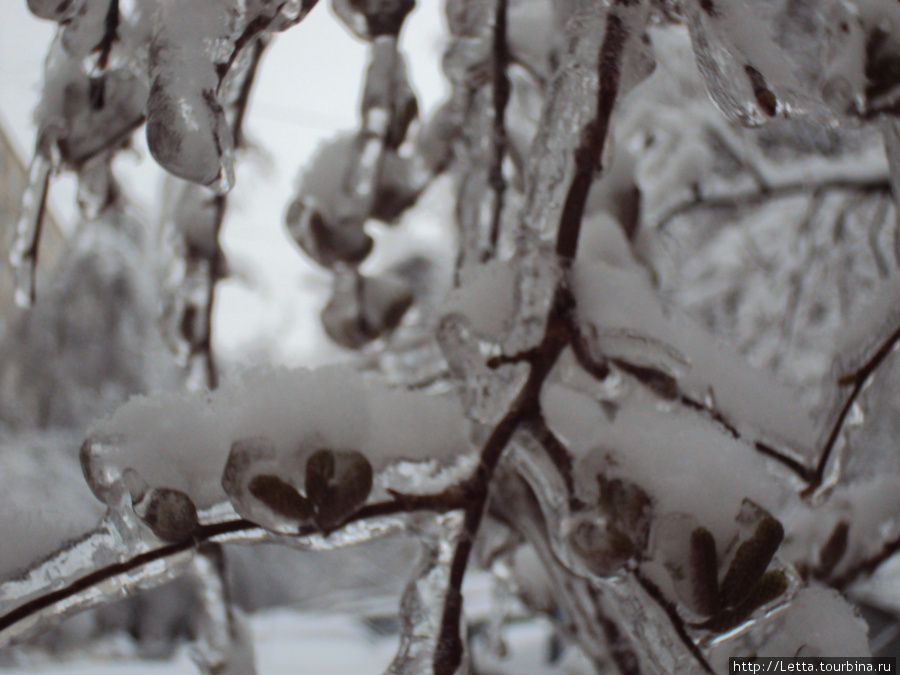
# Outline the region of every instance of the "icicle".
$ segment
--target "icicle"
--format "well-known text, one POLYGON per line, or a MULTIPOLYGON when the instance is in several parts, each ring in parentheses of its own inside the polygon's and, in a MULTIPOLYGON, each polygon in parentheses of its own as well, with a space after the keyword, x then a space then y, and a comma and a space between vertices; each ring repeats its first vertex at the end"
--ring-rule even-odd
POLYGON ((439 323, 436 337, 459 390, 460 399, 469 418, 487 424, 496 423, 507 411, 527 379, 528 367, 526 363, 508 364, 493 368, 486 365, 491 350, 497 347, 484 340, 472 330, 472 326, 464 315, 447 313, 439 323))
POLYGON ((506 33, 505 23, 498 25, 498 18, 506 16, 506 0, 459 0, 446 6, 452 39, 446 51, 443 64, 445 74, 453 86, 449 107, 457 117, 461 140, 456 149, 457 169, 459 180, 457 194, 457 225, 461 234, 457 258, 457 280, 468 272, 468 268, 493 256, 497 246, 499 219, 502 211, 504 190, 503 161, 506 149, 504 113, 508 97, 506 33))
MULTIPOLYGON (((394 660, 386 671, 384 675, 427 675, 433 673, 433 667, 442 618, 447 595, 451 563, 457 538, 462 525, 462 515, 457 512, 440 517, 421 534, 422 556, 419 567, 403 594, 400 607, 401 627, 400 647, 394 660)), ((464 657, 460 672, 467 672, 464 657)), ((461 634, 465 634, 464 625, 460 625, 461 634)))
POLYGON ((197 556, 193 559, 189 573, 200 589, 200 611, 197 641, 191 650, 192 657, 203 675, 255 675, 256 671, 252 634, 248 625, 230 599, 226 580, 225 557, 221 547, 214 545, 201 547, 197 556))
POLYGON ((14 273, 14 298, 17 305, 22 308, 29 308, 35 300, 35 276, 42 224, 46 206, 48 189, 54 163, 50 155, 50 141, 45 136, 36 150, 29 169, 28 183, 22 198, 20 215, 15 226, 13 240, 10 247, 9 259, 14 273))

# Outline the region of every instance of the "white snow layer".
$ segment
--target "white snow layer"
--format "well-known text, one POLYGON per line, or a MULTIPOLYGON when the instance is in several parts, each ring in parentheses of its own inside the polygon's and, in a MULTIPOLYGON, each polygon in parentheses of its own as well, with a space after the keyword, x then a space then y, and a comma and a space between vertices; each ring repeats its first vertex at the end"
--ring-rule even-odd
POLYGON ((118 472, 133 468, 150 486, 171 488, 185 492, 200 509, 226 500, 221 483, 223 472, 233 441, 260 436, 270 439, 280 457, 288 457, 302 466, 305 459, 319 449, 356 450, 364 454, 376 473, 397 460, 435 460, 447 464, 468 447, 465 422, 459 404, 454 400, 391 389, 348 368, 334 366, 312 371, 304 369, 248 372, 244 377, 227 381, 216 392, 196 394, 166 394, 133 398, 111 417, 94 428, 91 435, 116 439, 100 462, 118 472))
POLYGON ((670 313, 658 296, 646 271, 635 261, 620 227, 611 218, 600 216, 585 223, 585 242, 572 271, 572 285, 578 304, 581 321, 589 325, 601 353, 639 366, 655 368, 678 379, 682 389, 701 401, 711 398, 716 408, 738 427, 743 423, 749 424, 757 431, 800 450, 807 449, 816 437, 812 418, 798 402, 795 394, 733 352, 700 327, 670 313))

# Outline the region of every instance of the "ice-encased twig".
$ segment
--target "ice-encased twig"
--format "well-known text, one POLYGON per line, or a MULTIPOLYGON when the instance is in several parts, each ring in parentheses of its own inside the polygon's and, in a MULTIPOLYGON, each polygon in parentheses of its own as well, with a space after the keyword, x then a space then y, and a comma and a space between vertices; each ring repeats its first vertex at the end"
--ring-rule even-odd
MULTIPOLYGON (((533 547, 547 572, 562 610, 555 618, 562 632, 581 647, 600 673, 611 667, 624 675, 640 673, 640 658, 635 652, 629 636, 622 633, 619 623, 609 614, 603 592, 597 584, 575 574, 561 564, 552 541, 560 523, 547 522, 533 490, 515 471, 511 464, 503 467, 504 471, 490 506, 491 513, 505 522, 522 536, 533 547)), ((542 497, 553 499, 558 491, 548 492, 540 486, 542 497)))
POLYGON ((458 144, 456 171, 458 175, 456 218, 460 235, 456 266, 457 284, 468 267, 494 257, 497 247, 506 186, 503 164, 506 153, 505 111, 509 99, 510 85, 506 70, 509 59, 506 30, 507 0, 457 0, 447 4, 448 21, 453 37, 445 53, 444 70, 453 87, 449 106, 458 121, 462 143, 458 144))
MULTIPOLYGON (((212 347, 212 317, 217 283, 226 275, 226 262, 218 238, 225 217, 227 201, 223 194, 215 194, 198 185, 185 183, 181 197, 172 216, 176 226, 171 234, 174 257, 170 265, 164 286, 167 298, 163 320, 164 334, 180 363, 185 369, 187 386, 191 389, 214 389, 218 384, 218 372, 212 347)), ((229 72, 223 83, 222 97, 228 107, 229 129, 234 147, 240 147, 243 136, 243 123, 253 82, 267 42, 262 36, 246 48, 245 53, 230 62, 235 72, 229 72)))
POLYGON ((399 651, 384 675, 430 675, 435 672, 434 664, 441 659, 439 651, 442 646, 439 640, 443 609, 449 584, 450 569, 455 543, 462 526, 462 514, 454 513, 437 518, 434 523, 424 525, 420 538, 422 550, 420 563, 402 597, 400 607, 401 626, 399 651))
POLYGON ((168 546, 167 555, 158 555, 153 547, 156 542, 145 534, 134 516, 124 509, 110 508, 106 516, 95 529, 32 567, 20 579, 4 582, 0 604, 4 612, 0 619, 0 645, 5 645, 57 624, 65 618, 95 606, 105 604, 132 594, 138 590, 157 586, 180 575, 193 554, 192 546, 168 546))
POLYGON ((21 211, 14 227, 14 237, 10 247, 9 260, 14 272, 14 298, 17 305, 22 308, 29 308, 35 299, 35 278, 42 225, 46 207, 48 190, 53 169, 53 162, 50 155, 49 140, 39 141, 29 169, 27 185, 21 201, 21 211))
POLYGON ((197 640, 192 650, 192 657, 204 675, 255 675, 254 654, 252 637, 241 616, 231 602, 225 574, 225 558, 221 547, 214 544, 201 546, 192 561, 189 575, 193 577, 199 587, 200 611, 197 640))

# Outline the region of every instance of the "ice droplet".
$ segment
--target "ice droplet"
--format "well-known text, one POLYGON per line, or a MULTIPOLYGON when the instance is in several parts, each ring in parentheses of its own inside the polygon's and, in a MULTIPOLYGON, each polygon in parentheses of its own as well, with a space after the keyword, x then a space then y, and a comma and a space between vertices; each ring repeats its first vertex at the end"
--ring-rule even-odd
POLYGON ((401 279, 393 275, 383 275, 375 277, 366 277, 351 269, 335 270, 333 282, 332 296, 320 315, 326 332, 332 340, 345 347, 358 349, 378 338, 389 334, 395 330, 414 300, 412 289, 401 279))
POLYGON ((80 450, 80 463, 85 480, 93 493, 99 500, 111 506, 119 504, 127 489, 123 474, 110 459, 121 451, 121 447, 125 440, 123 435, 98 435, 89 436, 83 443, 80 450))
POLYGON ((159 74, 154 80, 147 106, 147 140, 152 155, 160 165, 175 176, 209 187, 219 194, 226 194, 234 183, 233 155, 233 138, 223 108, 219 103, 213 88, 197 88, 197 83, 181 81, 176 73, 159 74))
POLYGON ((40 18, 61 22, 71 19, 80 11, 86 0, 27 0, 27 4, 30 11, 36 16, 40 18))

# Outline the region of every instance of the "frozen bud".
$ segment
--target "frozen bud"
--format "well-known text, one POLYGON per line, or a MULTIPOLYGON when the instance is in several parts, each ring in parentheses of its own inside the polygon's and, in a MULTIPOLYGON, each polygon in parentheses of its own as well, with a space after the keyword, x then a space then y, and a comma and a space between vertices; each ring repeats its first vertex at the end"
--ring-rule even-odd
POLYGON ((32 14, 40 18, 61 22, 71 19, 80 11, 86 0, 27 0, 27 5, 32 14))
POLYGON ((222 485, 237 513, 249 520, 272 531, 282 533, 297 533, 298 525, 311 520, 313 513, 307 499, 300 495, 296 488, 280 477, 286 473, 292 473, 283 464, 275 446, 272 441, 264 437, 251 437, 234 441, 223 475, 222 485))
POLYGON ((691 532, 688 579, 691 589, 692 608, 699 613, 706 616, 710 616, 719 612, 721 603, 718 582, 718 562, 715 538, 706 528, 698 527, 691 532))
POLYGON ((765 573, 749 590, 746 597, 735 607, 723 610, 706 621, 694 626, 709 630, 716 633, 723 633, 732 629, 749 619, 756 610, 776 600, 786 592, 789 586, 787 576, 780 570, 773 570, 765 573))
POLYGON ((384 35, 397 36, 406 17, 415 6, 415 0, 332 0, 332 6, 335 12, 352 32, 361 39, 369 41, 384 35))
POLYGON ((146 85, 131 72, 120 69, 106 72, 96 77, 74 76, 63 86, 62 96, 54 100, 58 107, 42 105, 38 115, 45 120, 54 117, 61 118, 65 128, 59 143, 62 158, 69 164, 77 167, 103 151, 117 149, 140 123, 143 118, 147 92, 146 85))
POLYGON ((297 197, 289 206, 285 219, 288 231, 291 236, 309 256, 324 267, 332 267, 338 263, 357 264, 368 256, 373 246, 373 240, 364 231, 361 222, 346 222, 342 223, 330 221, 324 212, 319 209, 314 198, 297 197))
POLYGON ((80 58, 88 56, 94 49, 98 47, 103 39, 107 29, 107 19, 110 9, 111 0, 95 0, 82 3, 76 14, 64 24, 62 35, 62 44, 66 52, 73 57, 80 58))
POLYGON ((350 349, 359 349, 366 344, 395 330, 414 300, 413 292, 407 283, 393 275, 371 278, 360 275, 353 270, 335 275, 331 298, 323 310, 321 317, 326 332, 332 340, 350 349))
POLYGON ((255 472, 255 468, 268 463, 274 463, 276 459, 276 450, 274 445, 269 439, 260 436, 241 439, 234 442, 231 447, 229 456, 222 476, 222 486, 238 513, 244 515, 247 499, 247 485, 255 472))
POLYGON ((570 527, 567 541, 572 550, 581 560, 592 574, 602 577, 612 576, 630 559, 639 552, 629 535, 595 515, 595 517, 581 517, 570 527))
POLYGON ((80 449, 80 463, 84 477, 90 489, 99 500, 109 505, 116 505, 124 494, 122 474, 115 464, 115 460, 120 453, 125 440, 122 435, 92 435, 85 440, 80 449))
POLYGON ((161 166, 175 176, 212 188, 218 193, 226 193, 233 185, 233 137, 222 108, 212 88, 199 88, 189 79, 180 79, 177 74, 168 73, 154 78, 147 105, 147 140, 152 155, 161 166))
POLYGON ((197 511, 193 501, 182 491, 166 488, 152 488, 141 503, 135 507, 135 512, 147 525, 157 537, 168 542, 181 542, 191 537, 199 527, 199 521, 197 511))
POLYGON ((783 524, 767 513, 758 523, 752 536, 741 544, 736 551, 721 585, 721 594, 723 603, 726 607, 735 606, 745 599, 765 573, 784 536, 783 524))
POLYGON ((647 547, 652 513, 652 504, 648 495, 637 485, 617 478, 609 479, 601 473, 597 477, 600 495, 597 508, 573 517, 574 526, 570 526, 569 542, 573 549, 582 559, 593 573, 603 576, 612 575, 631 558, 645 551, 647 547))
POLYGON ((417 168, 411 160, 390 149, 386 149, 383 153, 371 210, 371 217, 389 224, 396 222, 399 217, 415 203, 428 181, 430 176, 422 175, 421 167, 417 168))
POLYGON ((321 449, 317 451, 307 459, 305 480, 307 498, 315 510, 315 520, 318 526, 326 531, 333 529, 341 524, 364 504, 371 490, 373 481, 373 471, 371 465, 364 455, 357 451, 321 449))
POLYGON ((291 485, 274 475, 263 474, 253 477, 248 485, 249 492, 274 512, 286 518, 301 522, 309 521, 313 515, 313 509, 309 501, 291 485))

